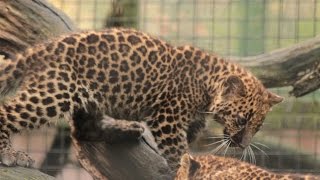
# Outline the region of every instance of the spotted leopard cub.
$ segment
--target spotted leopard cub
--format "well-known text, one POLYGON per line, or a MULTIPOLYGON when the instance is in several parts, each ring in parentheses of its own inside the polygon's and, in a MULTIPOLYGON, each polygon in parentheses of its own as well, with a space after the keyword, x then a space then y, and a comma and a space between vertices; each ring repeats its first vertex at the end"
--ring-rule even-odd
POLYGON ((268 180, 320 180, 320 176, 307 175, 295 174, 284 174, 274 173, 251 164, 234 159, 230 158, 222 157, 211 155, 200 155, 192 157, 187 153, 182 156, 180 163, 180 167, 177 173, 175 180, 227 180, 244 179, 248 179, 255 180, 253 179, 268 180))
MULTIPOLYGON (((190 46, 175 47, 161 40, 132 29, 109 29, 102 31, 95 31, 75 33, 54 39, 46 43, 37 45, 1 64, 0 69, 0 99, 2 103, 0 107, 0 154, 2 163, 11 166, 17 165, 30 166, 33 162, 31 158, 24 153, 13 149, 10 142, 10 135, 25 129, 33 129, 61 119, 67 119, 80 133, 89 129, 100 130, 107 135, 121 132, 121 127, 129 127, 127 135, 140 136, 143 129, 136 121, 144 121, 150 129, 161 153, 167 159, 170 166, 175 170, 182 154, 188 150, 188 143, 195 139, 198 132, 205 127, 205 116, 210 115, 210 119, 215 119, 225 127, 224 133, 230 138, 234 146, 247 147, 254 134, 258 131, 263 122, 265 116, 272 106, 282 101, 282 98, 266 90, 260 82, 250 73, 238 65, 224 60, 220 57, 190 46), (79 116, 79 112, 85 112, 84 116, 93 117, 97 120, 80 121, 72 120, 79 116), (117 120, 112 122, 108 122, 105 115, 117 120)), ((95 136, 82 137, 94 140, 95 136)), ((112 136, 113 141, 118 136, 112 136)))

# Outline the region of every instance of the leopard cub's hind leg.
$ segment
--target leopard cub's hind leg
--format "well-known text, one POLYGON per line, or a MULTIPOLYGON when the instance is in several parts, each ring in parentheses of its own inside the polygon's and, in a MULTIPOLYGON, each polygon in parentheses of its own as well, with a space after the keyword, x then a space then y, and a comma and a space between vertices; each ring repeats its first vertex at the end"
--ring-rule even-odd
POLYGON ((103 132, 103 139, 109 143, 114 143, 129 140, 135 140, 139 139, 142 135, 145 129, 141 123, 135 121, 131 121, 115 119, 111 117, 105 115, 101 121, 101 128, 103 132))
POLYGON ((0 142, 0 161, 2 165, 9 166, 17 166, 15 165, 26 167, 30 167, 33 165, 34 161, 27 153, 20 151, 18 151, 14 150, 12 146, 8 136, 5 133, 1 132, 0 137, 1 137, 0 142))

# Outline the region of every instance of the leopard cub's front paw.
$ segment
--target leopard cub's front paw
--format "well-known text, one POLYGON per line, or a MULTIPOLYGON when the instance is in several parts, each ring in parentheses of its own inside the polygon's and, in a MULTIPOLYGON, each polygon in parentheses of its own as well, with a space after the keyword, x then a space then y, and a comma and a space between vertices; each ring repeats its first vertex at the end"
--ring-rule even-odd
POLYGON ((105 116, 103 120, 101 122, 101 128, 102 130, 105 138, 103 138, 109 142, 117 142, 125 140, 135 140, 139 139, 142 135, 145 129, 143 125, 141 123, 134 121, 121 120, 117 120, 107 116, 105 116))
POLYGON ((26 153, 21 151, 7 150, 6 150, 0 153, 0 160, 1 164, 5 165, 6 166, 15 166, 30 167, 34 164, 34 160, 26 153))
POLYGON ((133 137, 134 138, 140 138, 144 132, 145 131, 144 127, 141 123, 137 122, 130 122, 125 129, 125 130, 128 134, 128 135, 133 137))

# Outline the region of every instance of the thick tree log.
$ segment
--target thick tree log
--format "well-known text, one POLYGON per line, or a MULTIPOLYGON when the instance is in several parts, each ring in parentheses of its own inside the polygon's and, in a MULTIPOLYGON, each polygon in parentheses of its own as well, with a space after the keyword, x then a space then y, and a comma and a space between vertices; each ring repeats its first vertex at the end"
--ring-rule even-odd
POLYGON ((0 0, 0 54, 8 57, 22 51, 27 47, 39 42, 44 41, 48 39, 68 32, 75 31, 76 29, 71 20, 63 13, 54 7, 50 4, 43 0, 0 0))
MULTIPOLYGON (((23 51, 27 47, 55 36, 77 30, 71 21, 62 13, 43 0, 0 0, 0 53, 6 57, 14 56, 15 53, 23 51)), ((75 144, 81 161, 85 167, 94 177, 101 178, 110 177, 108 178, 118 177, 119 179, 141 177, 151 179, 168 178, 165 163, 161 157, 143 140, 112 145, 101 142, 87 142, 72 138, 75 144)), ((279 87, 292 85, 294 88, 292 92, 296 96, 300 96, 319 88, 320 84, 320 75, 319 54, 320 38, 319 37, 291 47, 252 57, 242 58, 232 58, 252 70, 255 75, 262 80, 267 87, 279 87)), ((27 177, 26 172, 20 170, 19 175, 14 174, 14 177, 27 177)), ((8 168, 0 167, 0 173, 7 171, 8 168)))
POLYGON ((250 69, 264 84, 267 88, 276 87, 293 86, 293 90, 289 93, 297 97, 299 97, 318 89, 320 86, 320 37, 314 38, 287 48, 279 49, 261 55, 249 57, 239 58, 230 58, 237 62, 250 69))
MULTIPOLYGON (((143 180, 169 180, 174 178, 174 174, 170 173, 170 169, 167 164, 165 159, 157 153, 157 146, 154 141, 151 132, 146 128, 142 138, 135 141, 130 141, 123 143, 109 144, 102 141, 85 141, 78 139, 74 128, 72 128, 72 140, 77 150, 78 159, 84 168, 92 175, 94 179, 119 179, 132 180, 136 179, 143 180)), ((89 131, 84 133, 90 133, 89 131)))
POLYGON ((49 176, 35 169, 26 168, 20 167, 13 168, 9 167, 1 167, 0 165, 0 179, 7 180, 16 180, 27 179, 25 178, 32 180, 30 179, 37 180, 54 180, 55 178, 51 176, 49 176))

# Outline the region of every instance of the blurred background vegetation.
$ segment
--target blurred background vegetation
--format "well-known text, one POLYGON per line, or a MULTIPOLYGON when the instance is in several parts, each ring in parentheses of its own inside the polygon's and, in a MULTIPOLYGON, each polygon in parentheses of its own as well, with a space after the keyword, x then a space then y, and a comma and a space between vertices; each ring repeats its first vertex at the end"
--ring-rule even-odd
MULTIPOLYGON (((316 36, 320 33, 320 0, 112 0, 48 0, 67 14, 82 29, 101 29, 113 23, 116 27, 118 23, 125 26, 136 28, 162 38, 175 45, 190 44, 212 52, 220 54, 226 57, 237 56, 248 56, 260 54, 276 49, 286 47, 316 36)), ((271 90, 286 97, 286 101, 276 106, 266 119, 266 123, 255 139, 266 144, 269 148, 261 147, 269 156, 257 151, 257 164, 277 171, 320 173, 320 90, 298 99, 287 95, 291 87, 281 88, 271 90)), ((195 151, 214 148, 210 146, 205 149, 203 143, 209 143, 207 139, 193 146, 195 151)), ((213 123, 208 133, 217 132, 221 134, 219 126, 213 123)))

